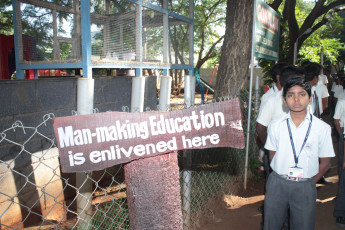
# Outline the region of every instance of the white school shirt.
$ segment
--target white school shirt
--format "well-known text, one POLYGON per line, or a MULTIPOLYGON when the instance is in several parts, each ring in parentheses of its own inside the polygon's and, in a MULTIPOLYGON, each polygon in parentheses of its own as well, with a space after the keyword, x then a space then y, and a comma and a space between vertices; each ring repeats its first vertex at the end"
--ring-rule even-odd
POLYGON ((269 89, 264 95, 262 95, 260 104, 263 104, 268 97, 270 95, 279 91, 277 87, 276 88, 276 84, 275 84, 270 88, 269 89))
POLYGON ((288 113, 288 107, 283 103, 282 90, 268 96, 266 100, 260 106, 260 108, 258 116, 256 121, 262 125, 266 127, 275 119, 279 118, 288 113))
POLYGON ((290 112, 288 114, 272 122, 268 128, 268 134, 265 146, 265 149, 276 152, 272 160, 270 165, 273 170, 280 175, 288 175, 290 167, 294 167, 295 165, 294 157, 287 124, 287 118, 289 122, 297 156, 299 156, 298 161, 298 167, 303 168, 303 178, 311 178, 318 173, 319 165, 319 158, 330 157, 335 157, 331 136, 331 127, 326 123, 307 112, 305 119, 297 128, 291 119, 290 112), (310 123, 310 116, 312 116, 312 123, 310 133, 303 150, 300 152, 303 143, 310 123))
MULTIPOLYGON (((317 95, 315 92, 316 87, 314 85, 311 89, 311 96, 312 100, 310 104, 308 105, 307 110, 312 114, 316 113, 315 112, 315 98, 317 95)), ((318 98, 319 100, 319 97, 318 98)))
POLYGON ((337 95, 339 96, 337 98, 338 100, 343 99, 345 98, 345 93, 343 88, 340 92, 340 89, 337 95))
POLYGON ((331 91, 334 92, 335 92, 335 88, 337 84, 336 85, 335 80, 332 84, 331 91))
POLYGON ((329 95, 327 87, 319 81, 315 87, 315 91, 317 96, 318 96, 319 107, 320 115, 323 113, 322 103, 322 99, 325 98, 329 97, 329 95))
POLYGON ((343 86, 341 85, 336 85, 334 89, 334 97, 338 98, 341 97, 342 97, 343 90, 343 86))
MULTIPOLYGON (((345 127, 344 125, 345 123, 345 99, 341 99, 339 100, 338 100, 336 105, 334 114, 333 118, 335 119, 339 119, 340 121, 340 127, 345 127)), ((344 131, 345 133, 345 130, 344 131)))
POLYGON ((322 74, 321 74, 317 77, 320 79, 318 80, 322 82, 321 83, 325 85, 328 84, 328 80, 326 75, 322 74))

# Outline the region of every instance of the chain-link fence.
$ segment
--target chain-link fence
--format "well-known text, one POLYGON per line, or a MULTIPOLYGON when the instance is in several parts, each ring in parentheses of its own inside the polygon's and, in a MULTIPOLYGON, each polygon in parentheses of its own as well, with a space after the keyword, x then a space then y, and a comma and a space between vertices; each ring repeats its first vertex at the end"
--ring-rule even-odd
MULTIPOLYGON (((27 127, 22 122, 18 121, 0 133, 0 152, 9 154, 1 154, 0 163, 0 209, 1 229, 21 229, 25 228, 42 229, 129 229, 129 222, 123 166, 119 165, 100 171, 89 173, 61 173, 59 159, 54 136, 51 131, 53 114, 43 116, 43 122, 34 127, 27 127), (77 202, 80 198, 84 200, 85 207, 78 207, 77 202), (87 186, 91 186, 90 192, 85 192, 87 186), (91 213, 86 207, 91 205, 91 213)), ((230 194, 243 189, 245 162, 245 150, 226 148, 218 148, 214 149, 192 150, 179 151, 179 159, 181 190, 181 198, 183 206, 184 229, 195 229, 206 208, 208 202, 222 193, 230 194)), ((248 91, 242 91, 240 96, 241 102, 244 133, 246 133, 248 108, 248 91)), ((256 150, 255 141, 251 142, 249 157, 254 160, 256 150)), ((184 104, 171 104, 171 110, 184 108, 184 104)), ((250 133, 253 141, 254 128, 251 128, 250 133)), ((253 113, 252 120, 256 117, 253 113)))

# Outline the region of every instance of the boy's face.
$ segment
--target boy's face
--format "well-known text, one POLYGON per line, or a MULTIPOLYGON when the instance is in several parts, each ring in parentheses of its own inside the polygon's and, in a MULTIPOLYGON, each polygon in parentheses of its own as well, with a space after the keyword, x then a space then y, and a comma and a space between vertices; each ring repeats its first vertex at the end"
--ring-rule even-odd
POLYGON ((284 99, 284 103, 288 106, 290 111, 297 112, 302 112, 306 111, 309 104, 310 102, 311 104, 311 98, 308 94, 307 91, 300 86, 298 85, 291 87, 289 91, 287 93, 285 98, 284 99))

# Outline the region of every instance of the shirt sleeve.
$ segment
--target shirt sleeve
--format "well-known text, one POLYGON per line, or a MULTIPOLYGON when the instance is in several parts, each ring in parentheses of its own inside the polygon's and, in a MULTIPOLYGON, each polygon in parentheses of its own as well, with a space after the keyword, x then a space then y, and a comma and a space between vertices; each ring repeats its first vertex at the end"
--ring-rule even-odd
POLYGON ((326 85, 325 87, 322 87, 321 93, 320 97, 321 95, 321 98, 325 98, 330 96, 329 95, 326 85))
POLYGON ((331 129, 329 125, 327 125, 323 132, 320 132, 320 136, 319 149, 318 154, 319 152, 319 157, 323 158, 324 157, 334 157, 335 155, 333 146, 332 142, 331 133, 331 129))
POLYGON ((273 111, 272 104, 270 100, 268 98, 260 107, 258 116, 256 121, 262 125, 266 127, 269 125, 272 119, 273 111))
POLYGON ((275 134, 275 130, 273 125, 269 125, 267 133, 267 137, 264 148, 271 151, 277 151, 277 138, 276 140, 277 135, 275 134))
POLYGON ((342 108, 341 101, 338 101, 336 105, 334 114, 333 119, 340 119, 342 116, 342 108))

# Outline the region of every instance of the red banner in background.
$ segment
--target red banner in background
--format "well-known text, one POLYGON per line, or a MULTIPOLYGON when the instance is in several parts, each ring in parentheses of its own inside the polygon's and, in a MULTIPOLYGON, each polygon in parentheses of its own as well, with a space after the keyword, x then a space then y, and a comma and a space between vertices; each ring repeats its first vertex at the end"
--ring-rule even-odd
POLYGON ((60 157, 60 161, 63 172, 76 172, 101 170, 111 166, 132 161, 136 159, 148 157, 183 149, 197 149, 223 147, 244 148, 244 138, 242 126, 241 112, 238 98, 234 100, 210 104, 188 109, 168 112, 162 112, 158 111, 154 112, 136 113, 110 112, 86 115, 55 118, 53 122, 54 131, 57 141, 60 157))

